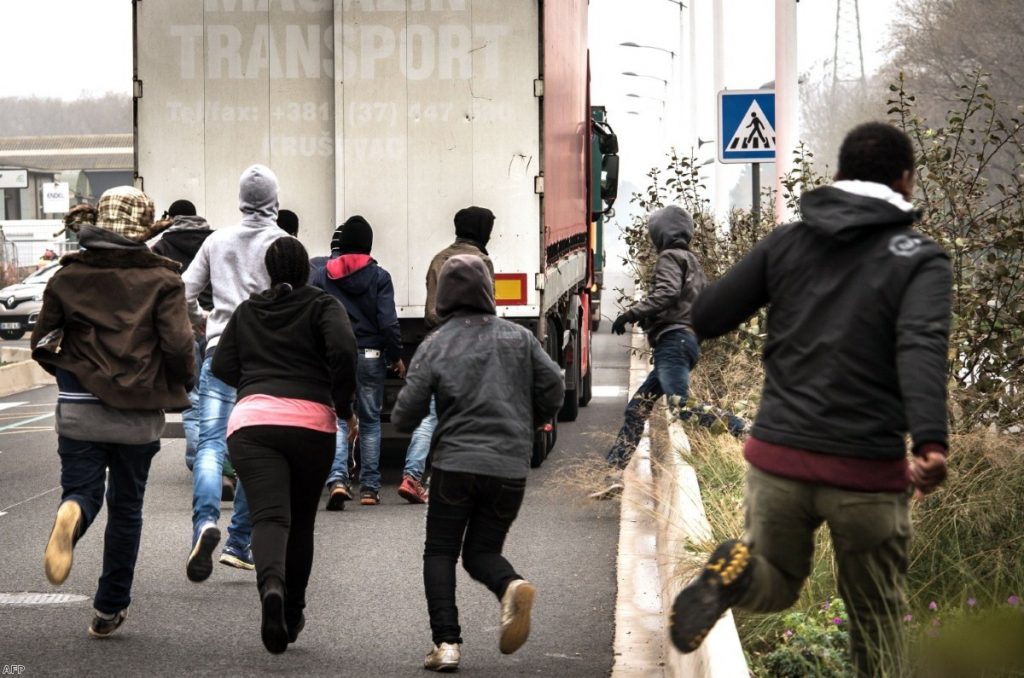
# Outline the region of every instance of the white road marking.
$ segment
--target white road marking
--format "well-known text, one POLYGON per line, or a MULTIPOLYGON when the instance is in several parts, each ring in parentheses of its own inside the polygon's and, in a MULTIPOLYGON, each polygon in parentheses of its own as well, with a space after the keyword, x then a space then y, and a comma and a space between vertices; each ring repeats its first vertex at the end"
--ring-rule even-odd
POLYGON ((42 497, 55 491, 62 489, 61 486, 57 486, 15 504, 0 509, 0 516, 6 515, 9 510, 16 507, 31 501, 42 497))
POLYGON ((0 411, 17 407, 24 405, 29 404, 27 400, 22 402, 0 403, 0 411))
POLYGON ((53 412, 48 412, 48 413, 3 426, 0 426, 0 432, 19 427, 24 424, 29 424, 53 416, 53 412))
POLYGON ((626 395, 628 391, 624 387, 613 385, 607 385, 603 386, 592 386, 592 396, 595 398, 620 398, 626 395))

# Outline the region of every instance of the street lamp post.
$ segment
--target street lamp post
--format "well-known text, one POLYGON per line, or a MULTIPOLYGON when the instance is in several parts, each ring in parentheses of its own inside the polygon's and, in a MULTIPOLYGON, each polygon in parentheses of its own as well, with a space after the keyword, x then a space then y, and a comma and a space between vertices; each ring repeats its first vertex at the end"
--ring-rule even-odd
MULTIPOLYGON (((638 49, 642 49, 651 50, 664 53, 669 55, 672 71, 674 73, 678 72, 677 53, 672 50, 654 45, 642 44, 630 41, 620 43, 620 46, 638 49)), ((672 106, 666 106, 663 101, 663 107, 667 114, 670 110, 672 114, 666 116, 668 120, 672 120, 677 109, 681 112, 682 102, 681 97, 677 104, 674 102, 672 106)), ((665 120, 662 120, 663 128, 663 133, 667 131, 665 128, 665 120)), ((669 143, 672 144, 677 140, 669 138, 669 143)), ((670 101, 675 98, 669 97, 670 101)), ((666 85, 667 90, 667 81, 665 81, 666 85)))
POLYGON ((666 103, 665 99, 646 95, 642 95, 637 93, 626 93, 625 97, 644 99, 660 102, 664 108, 666 103))
POLYGON ((621 73, 622 75, 632 77, 640 78, 644 78, 656 80, 662 83, 667 87, 668 85, 668 80, 656 76, 644 74, 640 74, 635 72, 630 71, 626 71, 621 73))
POLYGON ((674 59, 676 55, 675 51, 656 46, 636 43, 631 41, 619 43, 621 46, 634 48, 647 49, 659 51, 669 54, 672 59, 674 59))

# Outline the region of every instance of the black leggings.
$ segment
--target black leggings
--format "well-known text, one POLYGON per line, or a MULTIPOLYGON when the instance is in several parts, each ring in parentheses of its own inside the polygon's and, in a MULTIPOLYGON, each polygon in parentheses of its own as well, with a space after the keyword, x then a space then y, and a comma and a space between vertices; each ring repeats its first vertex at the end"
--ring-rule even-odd
POLYGON ((275 577, 286 586, 286 617, 289 624, 297 622, 305 606, 305 593, 312 565, 314 546, 314 525, 321 492, 331 467, 335 452, 335 434, 296 427, 267 425, 247 427, 237 430, 228 439, 230 457, 246 493, 250 507, 253 532, 252 547, 257 573, 257 584, 262 591, 269 577, 275 577))
POLYGON ((431 479, 430 499, 428 503, 423 576, 434 643, 462 643, 455 598, 456 584, 456 563, 461 552, 463 566, 472 578, 484 584, 496 597, 501 598, 509 582, 522 578, 502 555, 505 539, 523 501, 526 478, 514 479, 445 471, 434 466, 431 479))

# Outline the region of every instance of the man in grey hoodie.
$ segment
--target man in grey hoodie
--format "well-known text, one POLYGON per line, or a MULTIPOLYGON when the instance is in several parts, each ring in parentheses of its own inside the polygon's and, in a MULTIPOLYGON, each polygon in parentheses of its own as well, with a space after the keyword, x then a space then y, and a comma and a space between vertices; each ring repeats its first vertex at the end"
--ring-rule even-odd
POLYGON ((492 276, 485 262, 476 254, 458 254, 445 261, 438 277, 436 308, 441 325, 423 340, 416 353, 392 413, 392 421, 400 431, 410 432, 430 413, 432 398, 436 403, 438 423, 434 438, 433 491, 428 505, 424 557, 424 579, 434 646, 423 661, 426 669, 445 672, 458 669, 462 639, 455 600, 457 560, 460 554, 468 574, 485 585, 500 600, 501 612, 499 650, 506 655, 516 651, 527 639, 535 588, 501 555, 505 539, 523 501, 536 423, 552 418, 563 402, 564 388, 560 371, 528 329, 496 316, 492 276))
MULTIPOLYGON (((207 238, 183 276, 190 317, 197 326, 205 325, 207 345, 199 380, 199 402, 200 424, 198 446, 193 471, 193 525, 192 546, 185 573, 194 582, 204 581, 212 573, 212 554, 221 537, 217 522, 220 516, 221 478, 227 450, 226 435, 228 419, 236 397, 235 390, 216 377, 211 371, 212 359, 222 332, 236 307, 252 294, 269 288, 270 281, 263 259, 271 243, 287 234, 277 226, 278 204, 278 180, 270 168, 255 164, 243 172, 240 179, 239 198, 242 217, 240 224, 216 231, 207 238), (209 285, 213 291, 213 309, 207 315, 198 304, 199 296, 209 285)), ((242 486, 238 483, 234 499, 234 511, 220 563, 251 571, 255 567, 250 548, 251 532, 248 503, 242 486)))
POLYGON ((653 352, 654 368, 627 404, 624 423, 606 459, 614 470, 606 487, 591 496, 596 499, 610 498, 622 490, 621 473, 632 457, 654 405, 662 395, 668 396, 670 405, 677 410, 685 406, 688 394, 690 372, 697 363, 700 353, 698 339, 690 321, 692 304, 706 283, 703 268, 688 247, 694 232, 693 217, 679 206, 671 205, 651 213, 648 222, 650 237, 658 252, 658 257, 646 297, 618 316, 611 327, 615 334, 624 334, 626 323, 638 323, 644 329, 653 352))

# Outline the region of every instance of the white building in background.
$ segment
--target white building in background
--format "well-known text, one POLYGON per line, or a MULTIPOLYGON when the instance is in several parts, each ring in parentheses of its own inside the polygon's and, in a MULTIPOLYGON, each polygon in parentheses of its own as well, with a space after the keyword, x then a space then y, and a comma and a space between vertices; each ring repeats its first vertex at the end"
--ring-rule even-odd
POLYGON ((85 202, 94 202, 106 189, 120 185, 131 185, 133 180, 133 138, 131 134, 104 134, 19 137, 0 137, 0 227, 7 242, 13 243, 19 267, 33 266, 48 248, 58 253, 76 246, 61 233, 64 207, 50 213, 44 192, 47 185, 66 184, 67 204, 71 206, 85 202))

